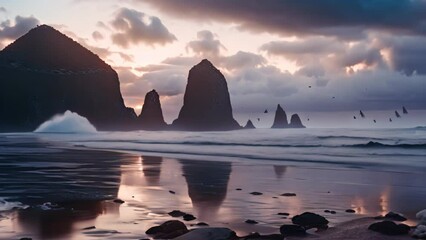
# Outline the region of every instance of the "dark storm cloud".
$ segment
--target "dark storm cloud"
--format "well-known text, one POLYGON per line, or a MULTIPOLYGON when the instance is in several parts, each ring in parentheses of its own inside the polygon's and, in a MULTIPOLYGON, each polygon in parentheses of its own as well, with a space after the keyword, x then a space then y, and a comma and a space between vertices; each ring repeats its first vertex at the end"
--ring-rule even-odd
POLYGON ((14 25, 13 26, 10 20, 6 20, 0 23, 0 40, 6 39, 9 40, 14 40, 20 37, 39 24, 39 20, 34 17, 28 17, 16 16, 14 25))
POLYGON ((111 23, 113 27, 117 32, 111 36, 113 42, 117 45, 127 48, 131 44, 136 44, 143 43, 149 45, 153 45, 157 44, 164 45, 173 41, 177 40, 175 36, 164 26, 162 22, 158 17, 152 16, 148 16, 141 12, 134 10, 126 8, 121 8, 118 12, 115 18, 111 23))
POLYGON ((320 1, 314 0, 270 0, 266 1, 250 0, 207 0, 203 1, 183 0, 140 0, 140 2, 146 2, 163 11, 181 18, 187 18, 200 20, 234 23, 238 24, 241 29, 260 32, 272 32, 270 33, 304 35, 309 34, 329 36, 336 36, 346 39, 360 38, 364 36, 364 31, 370 29, 425 35, 426 31, 426 1, 422 0, 352 0, 348 1, 336 0, 324 0, 320 1))
POLYGON ((426 75, 426 37, 418 36, 400 36, 396 37, 394 36, 384 41, 386 45, 391 46, 391 51, 392 67, 396 70, 404 73, 408 75, 417 74, 426 75))

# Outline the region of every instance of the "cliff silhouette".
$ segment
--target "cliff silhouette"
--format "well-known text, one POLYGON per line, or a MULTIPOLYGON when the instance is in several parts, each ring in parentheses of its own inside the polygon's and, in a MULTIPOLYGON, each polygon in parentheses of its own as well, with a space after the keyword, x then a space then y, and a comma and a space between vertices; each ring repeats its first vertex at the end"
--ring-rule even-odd
POLYGON ((55 115, 69 110, 85 117, 100 130, 115 130, 133 127, 136 116, 133 110, 125 106, 120 90, 118 76, 114 70, 97 56, 70 38, 51 27, 46 25, 41 25, 31 30, 0 52, 0 131, 32 131, 45 121, 55 115))

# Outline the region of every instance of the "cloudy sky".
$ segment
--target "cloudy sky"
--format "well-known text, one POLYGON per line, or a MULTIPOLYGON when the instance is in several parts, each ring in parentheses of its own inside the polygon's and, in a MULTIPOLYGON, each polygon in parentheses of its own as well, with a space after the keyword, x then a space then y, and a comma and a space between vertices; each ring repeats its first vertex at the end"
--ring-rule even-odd
POLYGON ((426 125, 426 0, 297 0, 232 0, 49 0, 0 0, 0 49, 39 24, 48 24, 68 35, 90 49, 115 68, 120 76, 121 88, 126 104, 135 108, 139 114, 145 92, 155 88, 160 94, 165 116, 168 123, 176 118, 183 101, 183 94, 189 69, 205 57, 222 71, 228 81, 235 117, 241 124, 251 117, 257 126, 267 126, 271 124, 276 104, 280 103, 288 113, 299 112, 307 125, 318 126, 347 125, 370 126, 374 117, 382 126, 414 125, 426 125), (401 111, 402 106, 406 106, 411 113, 390 124, 395 110, 401 111), (368 113, 368 120, 352 119, 360 109, 368 113), (269 109, 271 114, 263 114, 264 109, 269 109), (329 121, 330 116, 337 121, 329 121))

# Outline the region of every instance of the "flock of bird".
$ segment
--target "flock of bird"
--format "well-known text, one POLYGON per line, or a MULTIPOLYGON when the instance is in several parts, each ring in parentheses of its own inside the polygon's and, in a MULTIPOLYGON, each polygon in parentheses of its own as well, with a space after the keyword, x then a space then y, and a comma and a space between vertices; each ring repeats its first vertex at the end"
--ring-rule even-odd
MULTIPOLYGON (((401 116, 398 111, 394 110, 396 111, 394 112, 396 117, 397 118, 401 118, 401 116)), ((402 110, 403 110, 403 114, 408 114, 408 111, 407 110, 403 105, 402 110)), ((359 113, 361 117, 361 118, 365 118, 366 117, 364 113, 361 110, 359 113)), ((389 118, 389 122, 392 122, 393 121, 392 118, 389 118)), ((355 116, 352 117, 355 119, 357 119, 357 117, 355 116)), ((377 122, 374 118, 373 121, 375 123, 377 122)))

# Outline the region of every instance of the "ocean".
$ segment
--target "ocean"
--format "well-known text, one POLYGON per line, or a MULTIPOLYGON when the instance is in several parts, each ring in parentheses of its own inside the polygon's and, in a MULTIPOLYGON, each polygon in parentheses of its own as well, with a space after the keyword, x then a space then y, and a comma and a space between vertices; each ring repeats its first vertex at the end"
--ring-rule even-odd
POLYGON ((58 133, 18 133, 0 134, 0 232, 0 238, 30 236, 49 239, 135 239, 145 236, 144 231, 154 224, 170 220, 167 212, 177 209, 194 214, 199 220, 215 226, 227 226, 241 234, 257 231, 264 233, 273 233, 283 222, 290 221, 291 216, 304 211, 311 211, 324 214, 324 210, 333 210, 338 213, 326 217, 334 224, 361 216, 371 216, 384 214, 388 211, 399 211, 413 221, 416 212, 425 208, 426 190, 426 127, 394 129, 259 129, 222 132, 176 132, 172 131, 98 132, 72 134, 58 133), (247 219, 256 219, 260 224, 249 227, 243 222, 247 219), (60 219, 64 226, 53 228, 47 227, 60 219), (121 206, 111 201, 117 197, 125 201, 121 206), (288 220, 278 216, 278 212, 290 213, 288 220), (298 195, 293 197, 284 197, 280 195, 289 192, 298 195), (250 195, 254 191, 263 192, 261 196, 250 195), (347 208, 355 210, 356 214, 346 213, 347 208), (83 230, 96 224, 96 230, 83 230))

